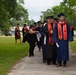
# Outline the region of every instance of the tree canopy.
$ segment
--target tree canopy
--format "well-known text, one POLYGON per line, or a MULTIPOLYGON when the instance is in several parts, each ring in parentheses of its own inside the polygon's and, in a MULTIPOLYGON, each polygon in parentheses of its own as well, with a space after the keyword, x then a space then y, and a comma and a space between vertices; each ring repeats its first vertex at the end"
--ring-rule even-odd
POLYGON ((74 0, 62 0, 64 1, 59 4, 61 5, 58 5, 46 10, 41 16, 41 20, 43 15, 44 17, 44 21, 45 19, 45 17, 51 15, 52 15, 56 18, 58 18, 57 15, 62 12, 63 13, 65 14, 65 18, 68 22, 69 24, 74 26, 75 27, 76 27, 75 23, 76 25, 76 1, 74 0))
POLYGON ((21 4, 25 3, 24 2, 23 0, 0 0, 0 30, 4 32, 4 33, 7 32, 8 32, 9 28, 11 25, 10 23, 11 19, 18 20, 22 20, 22 19, 27 21, 28 19, 28 13, 27 9, 24 8, 21 4))

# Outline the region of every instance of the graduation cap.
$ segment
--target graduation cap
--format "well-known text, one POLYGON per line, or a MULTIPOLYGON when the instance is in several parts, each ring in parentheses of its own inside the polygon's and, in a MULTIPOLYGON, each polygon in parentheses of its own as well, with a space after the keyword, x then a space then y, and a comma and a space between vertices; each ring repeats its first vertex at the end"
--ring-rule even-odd
POLYGON ((58 17, 65 16, 63 13, 60 13, 58 16, 58 17))
POLYGON ((49 15, 48 17, 47 15, 46 19, 50 19, 49 15))
POLYGON ((46 19, 54 19, 54 17, 52 16, 47 16, 46 19))
POLYGON ((56 18, 53 19, 56 21, 58 21, 58 19, 56 18))
POLYGON ((46 20, 43 22, 46 23, 46 20))
POLYGON ((35 25, 38 23, 34 22, 34 26, 35 25))
POLYGON ((57 20, 57 18, 54 18, 54 20, 57 20))

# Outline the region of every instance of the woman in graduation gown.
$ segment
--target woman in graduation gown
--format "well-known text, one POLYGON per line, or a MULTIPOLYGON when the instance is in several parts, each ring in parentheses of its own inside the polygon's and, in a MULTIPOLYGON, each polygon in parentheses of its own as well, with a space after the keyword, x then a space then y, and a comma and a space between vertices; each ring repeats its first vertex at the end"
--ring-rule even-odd
POLYGON ((53 40, 56 44, 57 46, 57 60, 58 62, 57 67, 58 67, 62 66, 62 62, 63 64, 63 66, 68 67, 67 66, 67 62, 69 59, 69 43, 68 42, 73 40, 72 35, 70 31, 69 25, 68 24, 65 20, 64 18, 64 14, 62 13, 58 15, 59 19, 59 21, 55 27, 54 29, 53 40))

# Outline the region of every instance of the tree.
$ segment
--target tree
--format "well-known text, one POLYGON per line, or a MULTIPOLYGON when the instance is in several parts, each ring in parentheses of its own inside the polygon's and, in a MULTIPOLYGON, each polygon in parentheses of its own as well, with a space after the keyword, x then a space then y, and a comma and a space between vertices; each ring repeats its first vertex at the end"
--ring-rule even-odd
POLYGON ((18 20, 23 20, 27 21, 28 19, 28 14, 27 9, 23 8, 24 7, 19 4, 17 4, 17 6, 15 10, 15 17, 14 15, 13 19, 18 20))
POLYGON ((63 4, 66 5, 73 10, 72 15, 67 15, 69 16, 71 17, 67 17, 68 22, 72 25, 74 25, 75 29, 76 27, 75 23, 76 25, 76 0, 65 0, 61 3, 65 3, 63 4))
MULTIPOLYGON (((57 15, 62 12, 63 13, 65 14, 65 18, 68 22, 69 24, 75 26, 76 27, 75 23, 76 25, 76 20, 75 22, 76 18, 76 7, 75 9, 76 5, 75 6, 76 3, 72 2, 76 0, 62 0, 64 1, 60 3, 60 5, 52 7, 53 8, 47 9, 48 10, 43 13, 44 17, 44 20, 46 16, 52 15, 56 18, 58 18, 57 15)), ((42 16, 42 15, 41 14, 41 16, 42 16)))
POLYGON ((18 3, 17 2, 17 6, 15 12, 15 16, 11 18, 13 20, 10 20, 12 26, 14 26, 18 24, 18 22, 21 26, 25 23, 28 22, 28 13, 27 9, 26 9, 21 5, 18 3))
POLYGON ((62 4, 63 3, 69 5, 71 7, 72 7, 76 6, 76 0, 63 0, 62 4))
POLYGON ((22 18, 27 20, 28 18, 28 14, 27 10, 22 7, 21 4, 24 3, 23 0, 0 0, 0 30, 4 32, 5 33, 9 31, 9 27, 11 26, 10 21, 11 18, 17 18, 15 17, 19 14, 20 17, 19 18, 21 17, 22 18), (18 10, 19 13, 17 14, 16 14, 18 10), (22 16, 20 16, 21 14, 22 16), (24 17, 22 17, 23 15, 24 17), (21 12, 19 12, 19 11, 20 11, 21 12), (25 14, 24 15, 24 13, 25 13, 25 14), (27 17, 25 17, 25 16, 26 16, 27 17))

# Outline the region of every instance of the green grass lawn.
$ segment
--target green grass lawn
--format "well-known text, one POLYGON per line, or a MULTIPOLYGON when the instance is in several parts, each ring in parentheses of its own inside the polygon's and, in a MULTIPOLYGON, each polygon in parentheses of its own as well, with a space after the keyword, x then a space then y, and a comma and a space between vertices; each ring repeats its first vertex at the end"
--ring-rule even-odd
POLYGON ((76 36, 74 36, 74 39, 76 39, 76 36))
POLYGON ((74 51, 72 52, 76 52, 76 35, 74 38, 75 40, 74 41, 70 43, 71 49, 74 51))
POLYGON ((19 44, 15 44, 14 38, 12 37, 0 37, 0 75, 7 75, 7 74, 9 71, 13 66, 14 65, 22 58, 24 57, 28 54, 28 50, 29 46, 27 43, 26 45, 18 43, 19 44))
MULTIPOLYGON (((22 44, 21 45, 18 41, 18 44, 15 44, 15 42, 14 37, 0 37, 0 75, 7 75, 7 74, 13 66, 14 65, 22 58, 26 56, 28 53, 29 46, 27 43, 26 45, 22 44)), ((70 45, 73 51, 76 52, 76 40, 72 42, 71 41, 70 45)), ((74 37, 75 39, 76 37, 76 36, 74 37)))
POLYGON ((74 51, 72 52, 76 52, 76 40, 70 43, 71 49, 74 51))

